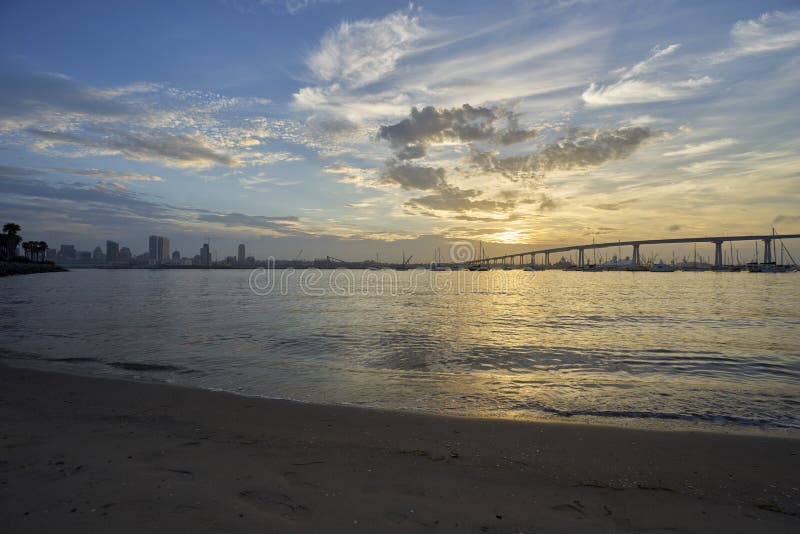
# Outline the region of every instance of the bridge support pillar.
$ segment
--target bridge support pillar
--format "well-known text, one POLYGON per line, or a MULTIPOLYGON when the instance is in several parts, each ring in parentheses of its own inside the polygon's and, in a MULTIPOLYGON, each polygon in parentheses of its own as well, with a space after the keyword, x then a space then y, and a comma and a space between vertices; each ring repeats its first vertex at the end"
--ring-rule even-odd
POLYGON ((722 247, 723 241, 715 241, 715 261, 714 263, 715 267, 721 267, 723 264, 723 260, 722 247))
POLYGON ((640 246, 639 244, 635 244, 631 246, 633 247, 632 260, 633 265, 639 265, 640 263, 640 246))
POLYGON ((584 249, 579 247, 578 252, 578 266, 583 268, 584 264, 584 249))
POLYGON ((772 256, 772 249, 771 245, 772 243, 772 239, 764 239, 764 263, 770 263, 773 261, 772 256))
POLYGON ((550 266, 550 263, 549 252, 546 252, 545 255, 545 264, 546 266, 550 266))

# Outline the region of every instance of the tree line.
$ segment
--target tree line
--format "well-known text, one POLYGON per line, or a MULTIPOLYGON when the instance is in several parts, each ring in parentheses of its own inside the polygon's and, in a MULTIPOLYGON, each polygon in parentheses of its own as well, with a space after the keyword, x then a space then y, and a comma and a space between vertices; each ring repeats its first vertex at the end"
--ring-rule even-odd
POLYGON ((20 225, 10 222, 3 225, 3 232, 0 236, 0 260, 12 261, 17 258, 16 251, 20 242, 26 258, 32 261, 45 261, 48 244, 44 241, 23 241, 19 233, 21 229, 20 225))

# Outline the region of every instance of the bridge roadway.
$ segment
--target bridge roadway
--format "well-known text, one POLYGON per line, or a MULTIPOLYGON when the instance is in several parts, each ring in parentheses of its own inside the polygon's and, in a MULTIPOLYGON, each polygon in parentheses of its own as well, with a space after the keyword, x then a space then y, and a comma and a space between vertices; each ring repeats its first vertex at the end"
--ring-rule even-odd
POLYGON ((770 234, 768 235, 727 236, 655 239, 585 244, 553 248, 473 260, 465 262, 465 264, 490 263, 516 263, 515 259, 519 257, 519 263, 523 265, 526 256, 531 256, 531 264, 535 264, 536 255, 543 254, 545 259, 544 264, 550 266, 550 253, 578 251, 578 266, 585 266, 585 251, 594 249, 627 246, 632 246, 633 251, 631 257, 634 264, 640 264, 640 245, 651 245, 693 243, 715 243, 715 266, 721 266, 723 262, 722 243, 736 241, 764 241, 764 263, 772 263, 772 240, 800 239, 800 234, 770 234))

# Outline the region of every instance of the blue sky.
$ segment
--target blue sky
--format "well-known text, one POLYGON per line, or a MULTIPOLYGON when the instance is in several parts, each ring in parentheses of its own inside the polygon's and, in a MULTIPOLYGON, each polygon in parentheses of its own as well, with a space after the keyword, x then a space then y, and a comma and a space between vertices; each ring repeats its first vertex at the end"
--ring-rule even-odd
POLYGON ((20 223, 30 236, 89 249, 109 238, 143 251, 148 233, 171 236, 173 246, 192 256, 209 235, 221 255, 231 254, 244 241, 255 255, 303 256, 394 257, 404 250, 424 257, 455 240, 482 240, 493 250, 519 250, 586 241, 697 235, 800 231, 800 135, 800 13, 795 2, 601 2, 597 1, 407 2, 210 0, 175 2, 3 2, 0 17, 0 215, 20 223))

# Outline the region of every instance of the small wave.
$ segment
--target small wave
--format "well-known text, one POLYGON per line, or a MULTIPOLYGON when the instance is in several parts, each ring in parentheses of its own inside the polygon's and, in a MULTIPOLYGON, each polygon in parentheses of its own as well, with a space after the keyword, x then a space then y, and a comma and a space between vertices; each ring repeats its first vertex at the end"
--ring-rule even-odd
POLYGON ((177 366, 160 364, 154 364, 135 362, 114 362, 107 364, 110 366, 116 368, 132 371, 180 371, 183 369, 177 366))
POLYGON ((43 358, 44 361, 56 362, 71 363, 100 363, 100 359, 89 357, 67 357, 63 358, 43 358))
POLYGON ((640 419, 652 419, 708 422, 720 424, 728 424, 777 428, 800 429, 800 424, 787 424, 769 420, 726 415, 705 413, 686 413, 643 411, 609 410, 562 410, 545 406, 535 402, 516 404, 511 410, 534 410, 561 417, 585 416, 592 417, 640 419))

